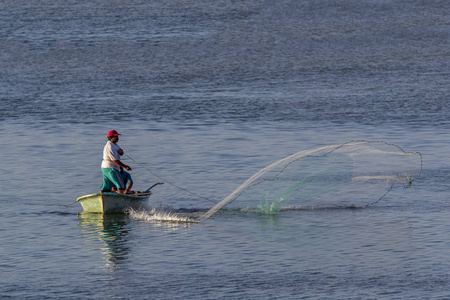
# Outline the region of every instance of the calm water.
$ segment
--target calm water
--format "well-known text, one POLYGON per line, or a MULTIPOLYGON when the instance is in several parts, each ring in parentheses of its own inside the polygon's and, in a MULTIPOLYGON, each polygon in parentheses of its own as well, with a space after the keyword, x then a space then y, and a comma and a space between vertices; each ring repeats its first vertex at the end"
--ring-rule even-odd
POLYGON ((0 293, 4 298, 25 299, 179 299, 450 299, 450 207, 448 198, 450 175, 450 125, 449 86, 450 12, 448 1, 326 0, 269 2, 265 1, 16 1, 4 0, 0 2, 0 152, 3 156, 0 204, 0 293), (128 217, 79 214, 82 210, 78 203, 65 207, 84 194, 97 192, 101 184, 100 160, 107 130, 115 129, 122 133, 119 144, 139 165, 129 160, 136 188, 145 189, 158 180, 143 167, 210 200, 198 198, 166 184, 155 188, 149 204, 160 211, 169 208, 179 212, 207 210, 258 170, 297 151, 354 140, 383 140, 400 146, 406 151, 420 151, 423 156, 423 173, 408 190, 397 186, 378 204, 365 209, 331 209, 280 212, 273 216, 239 211, 217 213, 201 224, 162 222, 128 217))

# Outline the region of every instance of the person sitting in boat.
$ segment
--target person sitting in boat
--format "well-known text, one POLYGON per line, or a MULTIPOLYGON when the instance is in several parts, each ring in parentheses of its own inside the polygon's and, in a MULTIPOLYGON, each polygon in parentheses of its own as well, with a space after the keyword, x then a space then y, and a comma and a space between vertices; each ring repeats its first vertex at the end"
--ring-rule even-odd
MULTIPOLYGON (((119 174, 121 175, 125 188, 126 186, 125 193, 128 194, 132 194, 136 193, 135 191, 131 190, 131 189, 133 185, 133 181, 131 176, 129 172, 124 171, 123 167, 120 167, 120 169, 119 174)), ((116 187, 112 187, 111 191, 116 192, 118 191, 116 187)), ((119 150, 119 154, 122 156, 124 154, 120 154, 120 151, 119 150)), ((123 149, 119 149, 121 150, 123 149)))
MULTIPOLYGON (((126 172, 121 166, 120 170, 120 174, 122 177, 123 182, 126 188, 125 191, 127 194, 131 194, 136 193, 130 189, 133 187, 133 181, 130 173, 126 172)), ((119 153, 122 157, 123 153, 123 149, 119 149, 122 150, 122 154, 119 153)))
POLYGON ((131 189, 133 182, 129 173, 123 170, 132 171, 131 167, 121 162, 120 158, 124 153, 123 151, 117 143, 120 135, 116 130, 110 130, 107 134, 108 141, 105 146, 103 152, 103 160, 101 166, 103 177, 103 183, 100 191, 101 193, 106 192, 116 191, 121 194, 128 193, 133 193, 131 189), (125 189, 125 182, 127 186, 125 189))

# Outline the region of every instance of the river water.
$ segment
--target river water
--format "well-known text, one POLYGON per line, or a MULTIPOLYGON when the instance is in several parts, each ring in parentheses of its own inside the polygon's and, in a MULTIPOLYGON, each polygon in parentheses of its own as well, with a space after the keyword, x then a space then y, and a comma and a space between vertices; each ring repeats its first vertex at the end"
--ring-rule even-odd
POLYGON ((0 152, 3 158, 0 204, 1 235, 0 294, 7 299, 414 299, 450 299, 450 207, 448 198, 450 175, 450 124, 449 85, 450 13, 447 1, 344 0, 258 1, 92 1, 0 0, 0 152), (258 170, 297 151, 356 140, 384 141, 398 145, 405 151, 420 152, 423 157, 423 172, 407 190, 399 185, 375 205, 362 209, 323 209, 303 211, 282 211, 272 215, 243 211, 220 211, 201 224, 161 221, 124 215, 104 216, 83 213, 75 198, 98 191, 101 184, 100 156, 110 128, 122 133, 119 144, 132 159, 123 159, 131 167, 136 189, 145 189, 159 180, 147 170, 206 199, 196 197, 167 183, 155 188, 149 204, 158 211, 207 211, 258 170))

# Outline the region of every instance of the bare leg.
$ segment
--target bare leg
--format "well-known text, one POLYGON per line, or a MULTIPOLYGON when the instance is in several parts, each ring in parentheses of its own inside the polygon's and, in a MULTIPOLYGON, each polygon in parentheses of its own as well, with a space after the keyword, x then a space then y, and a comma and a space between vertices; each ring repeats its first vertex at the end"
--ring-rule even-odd
POLYGON ((133 192, 131 189, 133 185, 133 183, 131 182, 129 182, 128 186, 125 191, 126 194, 134 194, 134 190, 133 192))

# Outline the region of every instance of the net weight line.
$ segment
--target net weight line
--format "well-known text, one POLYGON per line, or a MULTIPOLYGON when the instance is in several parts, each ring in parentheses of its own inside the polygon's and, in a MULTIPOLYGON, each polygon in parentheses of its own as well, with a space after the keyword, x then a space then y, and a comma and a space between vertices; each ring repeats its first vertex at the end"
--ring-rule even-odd
POLYGON ((151 170, 135 160, 128 155, 124 153, 125 157, 126 156, 135 163, 143 168, 154 176, 160 179, 170 185, 176 188, 184 191, 192 195, 202 199, 206 200, 215 204, 217 204, 217 202, 210 199, 202 196, 196 193, 192 192, 187 189, 182 187, 163 178, 152 171, 151 170))

